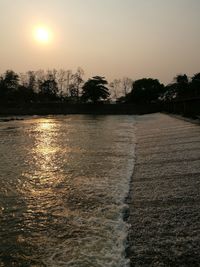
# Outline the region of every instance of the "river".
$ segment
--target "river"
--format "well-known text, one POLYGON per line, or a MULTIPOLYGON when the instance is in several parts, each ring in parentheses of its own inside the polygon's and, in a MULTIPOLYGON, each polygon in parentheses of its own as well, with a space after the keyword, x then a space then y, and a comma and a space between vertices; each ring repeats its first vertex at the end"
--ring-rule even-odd
POLYGON ((44 266, 53 267, 124 267, 129 266, 129 261, 125 256, 125 248, 128 226, 123 220, 123 213, 127 208, 124 201, 128 193, 130 180, 133 171, 134 163, 135 137, 135 116, 105 116, 69 115, 71 116, 21 117, 16 120, 0 119, 0 267, 9 266, 36 267, 44 266))

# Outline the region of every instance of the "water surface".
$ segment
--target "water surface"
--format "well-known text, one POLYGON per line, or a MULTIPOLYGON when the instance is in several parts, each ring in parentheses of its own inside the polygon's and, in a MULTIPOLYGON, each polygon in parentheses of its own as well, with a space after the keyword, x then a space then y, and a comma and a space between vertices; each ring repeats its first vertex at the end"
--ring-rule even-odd
POLYGON ((0 121, 0 256, 0 266, 49 266, 98 267, 102 266, 123 267, 129 264, 124 253, 127 227, 122 215, 125 208, 124 199, 129 191, 129 183, 134 163, 134 116, 84 116, 74 115, 72 116, 26 117, 22 120, 0 121))

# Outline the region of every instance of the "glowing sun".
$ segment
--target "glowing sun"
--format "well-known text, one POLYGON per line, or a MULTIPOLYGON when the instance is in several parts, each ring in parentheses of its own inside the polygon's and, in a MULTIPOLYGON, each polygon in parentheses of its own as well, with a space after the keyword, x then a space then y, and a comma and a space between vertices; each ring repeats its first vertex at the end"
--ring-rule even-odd
POLYGON ((49 43, 51 38, 51 34, 49 30, 47 28, 43 27, 37 27, 35 30, 34 34, 36 41, 40 42, 41 43, 45 44, 49 43))

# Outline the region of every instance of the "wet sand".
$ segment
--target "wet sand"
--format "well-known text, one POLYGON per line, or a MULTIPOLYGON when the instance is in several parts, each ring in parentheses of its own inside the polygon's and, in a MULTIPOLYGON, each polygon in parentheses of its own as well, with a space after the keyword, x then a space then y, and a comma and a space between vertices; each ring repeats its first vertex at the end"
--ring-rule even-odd
POLYGON ((127 252, 131 262, 131 266, 141 267, 144 266, 182 266, 180 267, 200 266, 200 125, 199 125, 167 115, 158 113, 154 114, 141 116, 137 118, 137 131, 136 162, 128 200, 130 211, 128 222, 131 226, 128 238, 128 248, 127 252))

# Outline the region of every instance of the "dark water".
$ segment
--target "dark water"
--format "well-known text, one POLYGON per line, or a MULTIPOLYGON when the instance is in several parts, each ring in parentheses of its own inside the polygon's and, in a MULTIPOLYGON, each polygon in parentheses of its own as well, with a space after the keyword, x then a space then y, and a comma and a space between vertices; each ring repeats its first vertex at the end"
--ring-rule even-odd
POLYGON ((124 201, 129 189, 129 183, 134 163, 134 116, 98 116, 100 117, 74 115, 73 116, 30 117, 23 120, 0 122, 0 267, 19 266, 74 266, 78 267, 129 266, 129 262, 124 255, 127 226, 123 221, 122 214, 126 207, 124 201))

